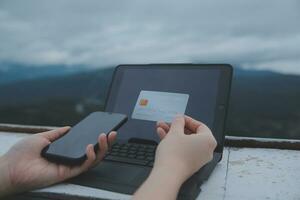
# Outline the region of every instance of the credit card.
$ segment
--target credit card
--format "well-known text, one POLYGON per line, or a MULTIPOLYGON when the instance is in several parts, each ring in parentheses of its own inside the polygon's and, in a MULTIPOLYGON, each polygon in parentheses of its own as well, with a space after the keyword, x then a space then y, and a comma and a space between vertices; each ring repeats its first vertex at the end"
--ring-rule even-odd
POLYGON ((150 91, 142 90, 139 95, 132 114, 132 118, 135 119, 154 121, 159 121, 172 122, 173 118, 178 114, 184 115, 188 103, 189 95, 181 93, 175 93, 155 91, 150 91))

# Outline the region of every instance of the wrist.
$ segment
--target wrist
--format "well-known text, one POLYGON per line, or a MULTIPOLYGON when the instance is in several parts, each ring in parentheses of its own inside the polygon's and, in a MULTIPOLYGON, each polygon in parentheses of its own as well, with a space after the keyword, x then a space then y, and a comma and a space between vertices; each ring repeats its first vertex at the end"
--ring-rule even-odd
POLYGON ((175 167, 172 169, 169 168, 164 166, 159 166, 161 167, 154 167, 151 172, 150 177, 154 177, 152 178, 158 180, 163 180, 166 182, 171 182, 175 184, 173 185, 178 185, 180 186, 186 180, 186 176, 184 174, 183 175, 181 170, 174 169, 175 167))
POLYGON ((13 189, 10 178, 9 165, 8 160, 5 155, 0 157, 0 186, 1 184, 0 191, 0 197, 6 196, 12 193, 13 193, 13 189))
POLYGON ((163 199, 176 199, 181 186, 187 177, 185 173, 186 171, 182 166, 172 165, 164 163, 158 163, 156 162, 148 178, 147 179, 134 195, 133 199, 158 199, 156 200, 163 199))
POLYGON ((176 177, 177 182, 178 182, 181 184, 190 177, 189 167, 186 164, 186 163, 178 161, 178 162, 159 163, 155 163, 152 171, 155 172, 157 172, 161 174, 164 174, 169 177, 176 177))
MULTIPOLYGON (((161 166, 155 166, 152 170, 147 181, 155 183, 157 191, 152 191, 155 192, 160 191, 161 187, 162 189, 163 187, 164 193, 159 195, 162 197, 166 194, 166 198, 160 198, 163 199, 169 199, 168 197, 173 194, 176 197, 173 199, 176 199, 177 193, 178 193, 180 189, 182 184, 184 183, 187 178, 187 177, 184 172, 184 170, 180 167, 174 167, 174 166, 171 168, 167 166, 159 165, 161 166), (169 190, 172 194, 167 194, 169 190)), ((154 187, 151 188, 155 189, 154 187)))

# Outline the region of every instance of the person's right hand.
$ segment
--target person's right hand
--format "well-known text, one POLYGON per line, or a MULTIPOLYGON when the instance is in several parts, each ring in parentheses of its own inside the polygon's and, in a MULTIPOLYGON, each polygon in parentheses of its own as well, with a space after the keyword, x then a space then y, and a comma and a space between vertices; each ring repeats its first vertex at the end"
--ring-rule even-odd
POLYGON ((172 122, 171 126, 164 122, 157 122, 157 131, 159 136, 162 140, 157 148, 156 153, 154 166, 148 178, 133 196, 133 199, 143 200, 154 199, 160 200, 172 199, 176 199, 179 190, 184 181, 187 179, 197 171, 204 165, 211 160, 213 156, 213 152, 216 147, 217 143, 209 128, 206 125, 187 116, 178 116, 172 122))
POLYGON ((183 179, 187 179, 196 172, 204 165, 212 159, 214 150, 216 147, 217 143, 209 128, 204 124, 190 117, 186 116, 177 116, 173 121, 171 126, 164 122, 157 122, 157 132, 159 136, 162 140, 158 146, 155 159, 154 168, 163 168, 171 170, 176 168, 176 172, 182 173, 183 179))

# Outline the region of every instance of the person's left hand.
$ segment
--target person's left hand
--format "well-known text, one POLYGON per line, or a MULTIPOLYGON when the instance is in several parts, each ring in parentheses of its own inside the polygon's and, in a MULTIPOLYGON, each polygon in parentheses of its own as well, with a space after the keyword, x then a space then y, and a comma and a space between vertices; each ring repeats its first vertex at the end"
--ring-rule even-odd
POLYGON ((99 147, 99 152, 95 153, 93 145, 91 144, 87 146, 86 151, 87 159, 79 166, 68 166, 51 162, 48 161, 41 156, 42 149, 65 134, 71 127, 64 127, 58 129, 40 133, 28 137, 15 144, 3 157, 3 159, 7 164, 8 175, 10 183, 10 188, 14 188, 11 192, 15 193, 43 187, 66 180, 67 179, 76 176, 94 166, 102 160, 109 146, 116 138, 116 132, 111 132, 108 137, 104 134, 100 134, 98 139, 99 147))

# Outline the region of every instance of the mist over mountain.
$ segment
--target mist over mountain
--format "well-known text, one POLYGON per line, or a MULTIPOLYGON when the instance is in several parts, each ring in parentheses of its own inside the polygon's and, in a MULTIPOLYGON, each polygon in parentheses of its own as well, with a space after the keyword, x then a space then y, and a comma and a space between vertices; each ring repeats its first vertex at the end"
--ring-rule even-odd
POLYGON ((87 71, 86 67, 82 66, 75 66, 69 67, 64 65, 60 65, 38 66, 27 66, 22 64, 14 63, 9 63, 5 62, 7 63, 0 63, 0 84, 11 83, 17 81, 30 80, 44 77, 46 78, 53 77, 70 75, 82 71, 87 71))
MULTIPOLYGON (((26 73, 23 78, 19 72, 20 77, 12 79, 8 82, 0 83, 0 122, 5 123, 52 125, 72 125, 90 112, 103 109, 106 96, 113 72, 113 68, 79 71, 70 73, 66 70, 57 67, 56 74, 60 71, 65 72, 55 76, 55 69, 51 75, 44 73, 36 73, 36 78, 32 77, 28 79, 24 77, 28 77, 26 73)), ((258 71, 235 68, 227 128, 227 134, 232 135, 283 138, 296 138, 300 139, 300 89, 300 76, 294 75, 287 75, 266 71, 258 71)), ((5 76, 6 71, 1 71, 0 75, 5 76)))

